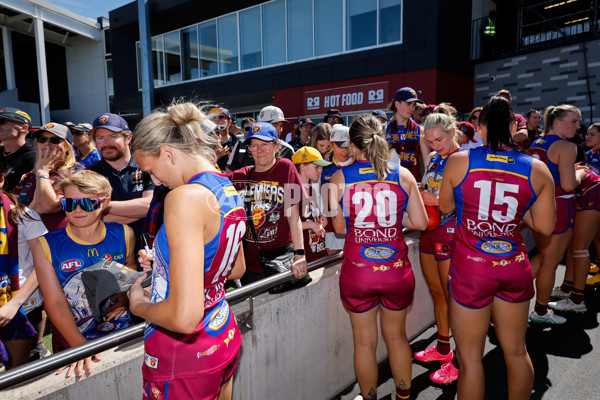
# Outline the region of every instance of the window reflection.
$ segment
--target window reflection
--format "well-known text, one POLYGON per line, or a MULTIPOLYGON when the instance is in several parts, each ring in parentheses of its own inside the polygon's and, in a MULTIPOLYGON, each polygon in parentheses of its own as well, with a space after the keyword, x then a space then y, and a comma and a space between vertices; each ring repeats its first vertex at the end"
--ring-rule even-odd
POLYGON ((156 37, 152 38, 152 57, 154 77, 154 85, 160 85, 164 84, 165 78, 164 70, 163 49, 163 35, 156 37))
POLYGON ((261 38, 260 23, 260 7, 256 7, 251 9, 240 12, 240 29, 241 51, 241 61, 242 69, 256 68, 262 66, 261 38))
POLYGON ((338 53, 343 51, 343 7, 342 0, 315 0, 315 25, 315 55, 317 56, 334 53, 338 53))
POLYGON ((217 42, 216 21, 212 20, 199 25, 200 58, 201 66, 201 76, 204 77, 216 75, 218 73, 217 54, 217 42))
POLYGON ((196 26, 195 26, 181 30, 181 53, 183 69, 182 72, 184 81, 185 80, 195 79, 199 77, 199 66, 198 53, 199 49, 198 44, 198 32, 196 26))
POLYGON ((218 48, 219 74, 237 71, 238 67, 237 20, 237 14, 232 14, 224 17, 218 18, 218 48))
POLYGON ((305 0, 287 0, 287 13, 288 43, 288 61, 309 58, 313 56, 313 36, 312 5, 305 0))
POLYGON ((263 5, 263 37, 264 59, 264 65, 271 65, 286 62, 285 21, 285 5, 283 0, 279 0, 274 2, 263 5))
POLYGON ((373 46, 377 44, 376 32, 377 20, 376 10, 377 8, 377 0, 347 0, 347 49, 355 49, 369 46, 373 46))
POLYGON ((166 79, 168 83, 181 82, 181 67, 180 56, 181 52, 180 43, 180 37, 178 32, 171 32, 163 35, 164 41, 165 62, 166 70, 166 79))
POLYGON ((400 26, 401 28, 401 0, 379 0, 380 7, 379 16, 379 44, 399 41, 401 37, 400 26))

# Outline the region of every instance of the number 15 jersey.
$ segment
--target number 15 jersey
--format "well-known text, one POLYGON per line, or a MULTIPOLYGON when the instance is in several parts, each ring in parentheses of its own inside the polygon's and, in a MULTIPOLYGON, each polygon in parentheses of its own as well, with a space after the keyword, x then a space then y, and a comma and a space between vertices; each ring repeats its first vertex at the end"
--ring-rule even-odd
POLYGON ((529 156, 513 150, 501 150, 494 153, 492 149, 483 146, 469 150, 469 168, 464 179, 454 190, 457 218, 452 254, 452 263, 456 268, 463 267, 469 268, 470 272, 477 275, 494 277, 509 276, 514 272, 528 266, 527 250, 518 227, 521 220, 531 205, 537 198, 530 181, 533 159, 529 156))

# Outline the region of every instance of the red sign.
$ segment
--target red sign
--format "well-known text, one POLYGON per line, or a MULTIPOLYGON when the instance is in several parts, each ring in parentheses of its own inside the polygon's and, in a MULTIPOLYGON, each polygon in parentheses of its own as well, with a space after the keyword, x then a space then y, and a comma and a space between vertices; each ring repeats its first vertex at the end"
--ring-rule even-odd
POLYGON ((368 110, 386 108, 388 99, 388 82, 382 82, 335 88, 321 90, 309 91, 304 92, 303 97, 303 115, 321 114, 325 114, 328 109, 334 108, 344 112, 368 110))

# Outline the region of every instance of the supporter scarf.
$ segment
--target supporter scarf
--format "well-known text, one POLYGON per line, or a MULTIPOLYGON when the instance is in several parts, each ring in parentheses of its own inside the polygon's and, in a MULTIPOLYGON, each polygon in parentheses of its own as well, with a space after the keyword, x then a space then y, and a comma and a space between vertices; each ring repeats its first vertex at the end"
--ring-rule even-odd
POLYGON ((19 279, 18 248, 18 238, 17 225, 12 222, 9 217, 9 212, 15 205, 4 193, 0 192, 0 306, 6 304, 20 288, 19 279))

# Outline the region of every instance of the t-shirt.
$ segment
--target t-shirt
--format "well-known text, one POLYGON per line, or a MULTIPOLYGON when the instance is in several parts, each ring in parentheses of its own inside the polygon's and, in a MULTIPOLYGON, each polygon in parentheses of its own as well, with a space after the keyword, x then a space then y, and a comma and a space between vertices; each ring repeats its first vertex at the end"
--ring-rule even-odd
MULTIPOLYGON (((23 287, 26 280, 33 271, 34 267, 33 257, 27 240, 32 240, 42 236, 48 232, 39 215, 36 211, 26 208, 26 212, 21 219, 17 218, 18 224, 18 242, 19 264, 19 275, 20 287, 23 287)), ((26 313, 42 305, 43 299, 39 288, 38 287, 23 304, 23 308, 26 313)))
MULTIPOLYGON (((249 149, 243 143, 243 141, 238 141, 231 151, 226 167, 231 171, 236 171, 241 168, 254 165, 254 159, 249 149)), ((281 146, 280 149, 280 157, 291 160, 294 153, 294 149, 289 144, 279 140, 281 146)))
MULTIPOLYGON (((103 159, 87 168, 106 177, 110 184, 112 189, 111 198, 112 201, 122 201, 140 198, 145 191, 153 191, 155 186, 149 174, 143 171, 138 166, 133 157, 131 157, 130 162, 122 170, 117 170, 103 159)), ((136 239, 141 235, 144 223, 144 218, 141 218, 129 225, 134 231, 136 239)))
POLYGON ((86 168, 97 162, 101 159, 101 156, 99 152, 96 148, 95 148, 89 152, 85 155, 82 156, 80 152, 76 149, 76 160, 85 168, 86 168))
POLYGON ((386 139, 388 143, 390 151, 390 162, 395 163, 399 163, 410 171, 418 182, 421 180, 421 172, 419 167, 420 153, 420 145, 423 139, 421 127, 410 118, 404 126, 398 126, 395 115, 387 125, 386 132, 386 139))
POLYGON ((6 178, 3 188, 6 191, 11 192, 13 189, 19 182, 24 174, 34 169, 36 155, 36 151, 31 143, 27 142, 19 149, 11 153, 5 153, 4 146, 0 147, 0 162, 3 162, 9 165, 12 169, 6 178))
MULTIPOLYGON (((274 249, 282 247, 292 242, 290 229, 285 212, 285 206, 290 206, 300 203, 307 195, 295 166, 289 159, 277 158, 274 166, 266 172, 256 172, 253 167, 247 167, 237 170, 228 176, 244 201, 250 202, 250 211, 261 250, 274 249), (251 171, 251 182, 247 182, 251 171)), ((263 270, 258 261, 259 251, 250 226, 248 225, 244 239, 244 250, 247 270, 262 274, 263 270)))

